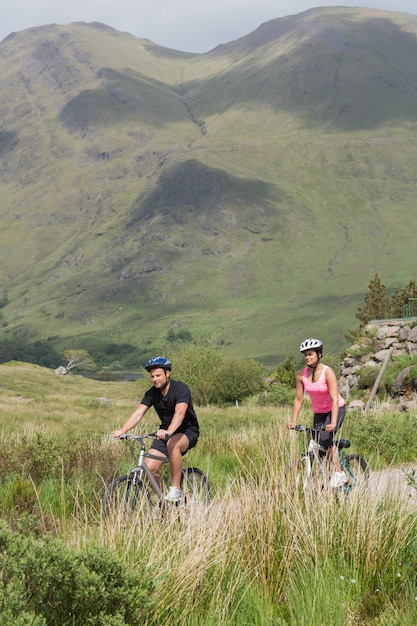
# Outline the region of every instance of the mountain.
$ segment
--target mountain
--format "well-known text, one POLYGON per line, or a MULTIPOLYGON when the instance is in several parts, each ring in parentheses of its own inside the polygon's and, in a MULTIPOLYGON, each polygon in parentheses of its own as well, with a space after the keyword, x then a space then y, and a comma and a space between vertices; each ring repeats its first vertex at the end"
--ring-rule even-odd
POLYGON ((320 336, 331 351, 343 349, 345 331, 356 326, 355 313, 376 271, 389 290, 416 276, 417 68, 417 18, 402 13, 336 7, 316 9, 267 22, 248 35, 201 55, 164 48, 98 23, 43 26, 11 34, 0 43, 0 298, 1 340, 52 341, 61 349, 96 345, 131 344, 146 354, 159 349, 169 352, 173 341, 183 338, 218 342, 232 355, 256 358, 268 366, 297 348, 304 336, 320 336))

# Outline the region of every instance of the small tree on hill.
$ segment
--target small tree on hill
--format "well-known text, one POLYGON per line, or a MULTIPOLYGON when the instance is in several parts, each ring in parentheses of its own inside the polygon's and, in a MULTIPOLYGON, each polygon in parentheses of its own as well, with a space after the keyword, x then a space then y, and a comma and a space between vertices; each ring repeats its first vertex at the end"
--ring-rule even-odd
POLYGON ((66 361, 65 369, 68 371, 75 369, 87 371, 95 371, 97 367, 94 361, 88 351, 83 349, 71 349, 64 351, 63 356, 66 361))
POLYGON ((392 296, 389 309, 389 313, 391 317, 403 317, 405 313, 406 306, 409 298, 417 298, 417 284, 415 279, 410 279, 408 285, 403 288, 395 288, 392 296))
POLYGON ((382 283, 377 273, 376 272, 373 278, 370 282, 365 297, 365 304, 357 308, 356 317, 360 321, 363 326, 373 319, 383 319, 388 315, 389 307, 389 298, 387 295, 385 286, 382 283))

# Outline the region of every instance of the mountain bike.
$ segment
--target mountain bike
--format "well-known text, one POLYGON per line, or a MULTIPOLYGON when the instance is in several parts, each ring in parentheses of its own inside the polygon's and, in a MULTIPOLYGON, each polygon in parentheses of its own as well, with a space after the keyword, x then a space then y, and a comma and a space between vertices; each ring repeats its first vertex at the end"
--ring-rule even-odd
MULTIPOLYGON (((136 466, 129 470, 128 473, 115 478, 106 488, 103 500, 103 510, 106 517, 127 517, 142 510, 147 519, 156 519, 161 517, 169 510, 177 507, 181 507, 190 510, 197 506, 207 508, 210 503, 210 486, 206 476, 198 467, 186 467, 182 469, 181 485, 182 495, 180 501, 173 503, 164 499, 167 489, 167 484, 162 477, 160 486, 151 472, 146 462, 146 458, 152 458, 152 454, 148 451, 149 441, 156 438, 156 432, 142 435, 124 434, 118 438, 139 445, 139 451, 136 466)), ((167 458, 163 463, 170 463, 167 458)))
MULTIPOLYGON (((320 434, 322 429, 316 429, 300 425, 296 425, 294 430, 305 434, 304 441, 304 451, 296 467, 296 473, 299 481, 304 489, 309 489, 313 484, 322 489, 329 486, 329 466, 326 457, 326 449, 319 442, 320 434)), ((367 461, 360 454, 353 453, 346 455, 345 450, 351 447, 350 441, 346 439, 335 439, 334 443, 337 447, 340 464, 348 481, 344 484, 333 489, 337 492, 348 493, 361 486, 366 486, 369 478, 369 467, 367 461)))

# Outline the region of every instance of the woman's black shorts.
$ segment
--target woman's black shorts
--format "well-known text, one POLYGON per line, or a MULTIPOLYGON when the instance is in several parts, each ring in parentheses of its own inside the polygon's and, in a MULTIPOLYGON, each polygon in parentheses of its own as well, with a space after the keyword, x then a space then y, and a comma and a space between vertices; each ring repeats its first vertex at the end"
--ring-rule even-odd
MULTIPOLYGON (((336 424, 336 428, 331 432, 323 431, 320 435, 320 439, 319 441, 322 446, 327 449, 333 446, 333 438, 336 433, 341 427, 345 417, 346 411, 346 405, 339 407, 337 420, 336 424)), ((323 427, 331 422, 331 411, 325 413, 318 413, 314 414, 314 428, 319 429, 323 427)))

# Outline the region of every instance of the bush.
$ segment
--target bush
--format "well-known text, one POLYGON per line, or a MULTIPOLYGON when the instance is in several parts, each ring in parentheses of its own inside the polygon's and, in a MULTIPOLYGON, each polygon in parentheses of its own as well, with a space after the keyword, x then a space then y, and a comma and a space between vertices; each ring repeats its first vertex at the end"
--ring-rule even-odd
POLYGON ((268 385, 264 392, 258 396, 258 404, 261 406, 292 406, 294 401, 295 393, 295 388, 291 389, 285 385, 275 384, 268 384, 268 385))
POLYGON ((271 383, 278 383, 292 389, 295 385, 297 370, 297 364, 292 354, 289 354, 268 377, 268 381, 271 383))
POLYGON ((376 380, 379 373, 379 368, 375 366, 370 366, 363 368, 360 372, 358 381, 358 385, 359 389, 368 389, 372 388, 376 380))
POLYGON ((173 378, 184 382, 190 387, 194 403, 201 406, 213 404, 222 404, 231 402, 240 401, 260 391, 263 385, 262 368, 260 364, 253 360, 225 357, 221 351, 217 348, 194 345, 184 349, 173 358, 173 378))
POLYGON ((116 465, 120 456, 120 450, 111 446, 104 447, 99 436, 87 439, 80 436, 71 434, 58 438, 53 434, 36 431, 30 435, 22 434, 16 442, 6 438, 0 438, 0 464, 2 468, 2 480, 11 476, 31 479, 38 484, 49 477, 69 479, 87 474, 97 474, 101 475, 116 465))
POLYGON ((3 625, 5 615, 10 624, 26 624, 71 626, 76 623, 85 626, 131 626, 144 623, 144 618, 153 608, 151 577, 142 568, 137 572, 130 571, 118 557, 102 548, 87 549, 81 553, 49 535, 40 540, 12 533, 1 523, 0 528, 0 560, 2 575, 2 584, 0 592, 0 608, 3 625))
POLYGON ((216 395, 217 402, 226 403, 239 402, 250 396, 257 393, 263 388, 264 384, 261 364, 253 360, 249 360, 225 358, 223 362, 218 369, 215 376, 213 388, 216 395))
POLYGON ((404 412, 398 413, 370 413, 365 417, 362 412, 352 412, 347 413, 343 426, 343 436, 352 440, 352 449, 361 454, 369 461, 376 458, 383 465, 389 465, 401 462, 414 461, 417 456, 417 442, 415 436, 417 425, 417 414, 404 412))

